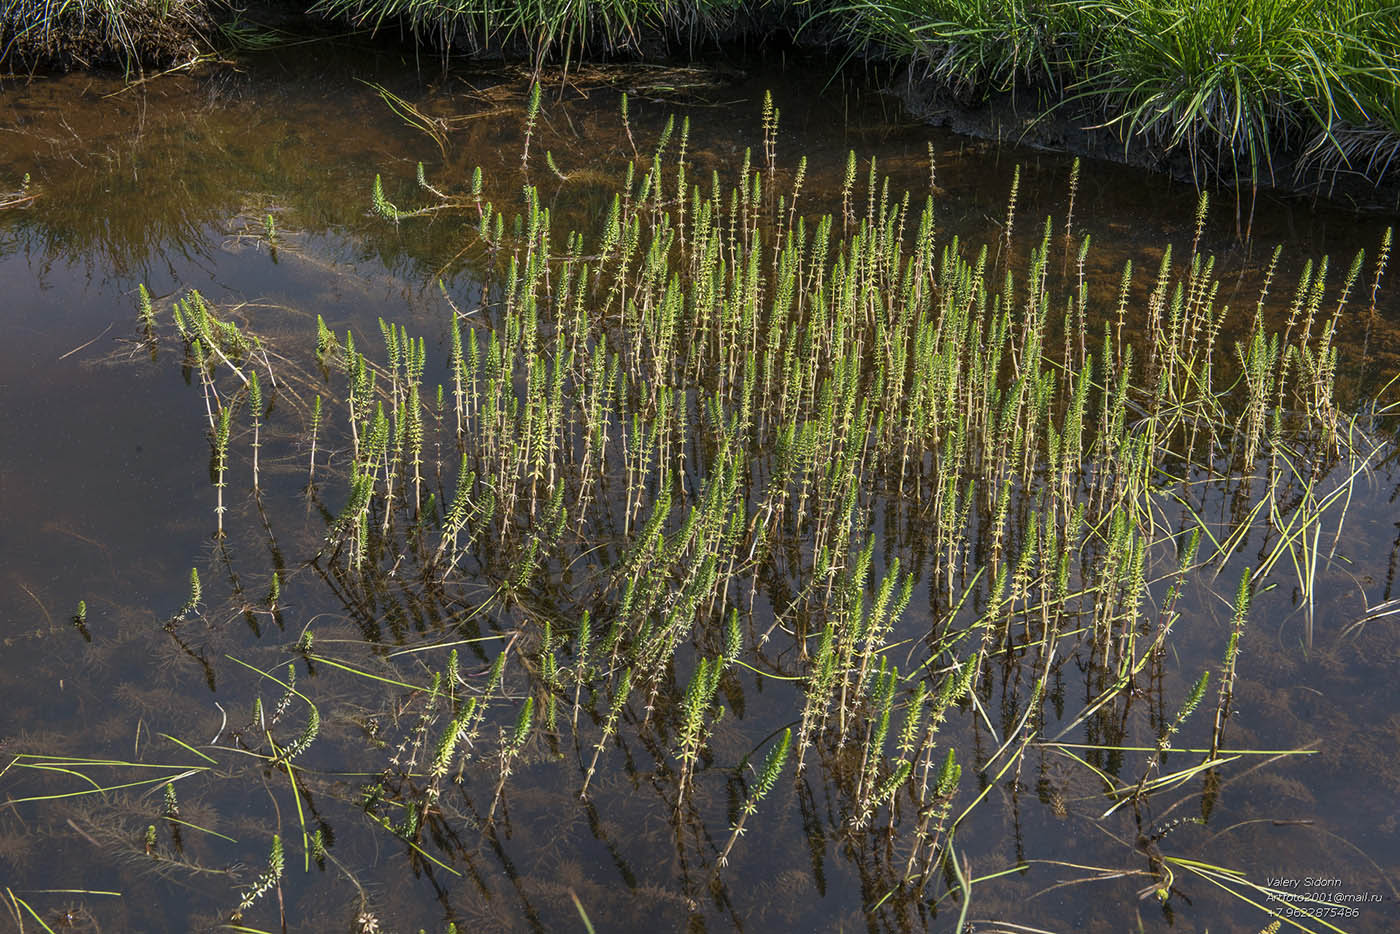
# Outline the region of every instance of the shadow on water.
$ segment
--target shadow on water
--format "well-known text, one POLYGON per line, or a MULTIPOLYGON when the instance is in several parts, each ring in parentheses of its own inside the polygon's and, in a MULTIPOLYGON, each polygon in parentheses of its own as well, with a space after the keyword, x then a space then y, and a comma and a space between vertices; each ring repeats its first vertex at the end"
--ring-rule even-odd
MULTIPOLYGON (((240 907, 246 928, 306 930, 577 930, 582 906, 597 930, 881 930, 986 931, 1259 930, 1270 916, 1245 904, 1319 894, 1342 931, 1383 930, 1400 923, 1400 764, 1396 564, 1400 546, 1395 449, 1364 406, 1400 368, 1400 307, 1387 289, 1369 313, 1376 246, 1395 219, 1265 196, 1242 245, 1234 205, 1219 204, 1199 233, 1199 255, 1215 257, 1221 350, 1249 340, 1256 310, 1282 330, 1304 262, 1332 256, 1325 312, 1354 253, 1368 254, 1337 331, 1339 408, 1380 442, 1362 470, 1305 432, 1290 440, 1291 476, 1214 455, 1167 458, 1151 526, 1159 548, 1142 558, 1141 639, 1172 629, 1129 690, 1114 690, 1116 647, 1085 637, 1046 657, 1034 601, 983 651, 973 694, 948 708, 936 755, 920 746, 909 790, 862 816, 876 778, 857 743, 816 740, 799 775, 790 765, 731 852, 725 848, 770 750, 799 711, 829 603, 808 594, 818 547, 788 536, 741 590, 743 665, 728 665, 720 616, 655 668, 652 695, 616 703, 618 678, 541 693, 552 665, 575 671, 582 611, 602 638, 618 607, 631 541, 665 483, 633 484, 635 448, 568 495, 603 515, 527 576, 521 554, 544 540, 554 479, 532 467, 530 501, 443 567, 419 517, 373 513, 387 533, 339 528, 373 407, 344 418, 344 347, 316 353, 317 320, 376 353, 379 391, 395 394, 408 366, 383 363, 381 318, 425 339, 422 481, 443 520, 457 491, 451 308, 481 344, 510 332, 504 258, 474 240, 477 207, 390 223, 370 208, 373 178, 403 210, 433 201, 414 174, 461 200, 481 165, 486 199, 519 212, 527 86, 512 70, 415 77, 398 62, 353 63, 318 49, 128 91, 98 76, 62 76, 0 90, 0 190, 28 181, 33 200, 0 213, 0 278, 10 338, 0 350, 0 578, 4 767, 0 857, 10 917, 82 930, 213 930, 240 907), (253 428, 246 402, 231 429, 229 477, 219 476, 217 409, 246 393, 219 361, 195 361, 169 322, 197 288, 217 317, 264 342, 239 361, 273 372, 259 426, 260 495, 250 495, 253 428), (1130 801, 1124 787, 1193 769, 1221 732, 1212 726, 1240 574, 1263 566, 1236 661, 1223 761, 1130 801), (926 867, 909 831, 942 809, 939 824, 962 813, 948 858, 926 867), (714 658, 716 676, 701 739, 686 739, 688 684, 714 658), (1156 747, 1204 669, 1209 688, 1165 756, 1156 747), (1176 582, 1177 553, 1194 527, 1215 559, 1176 582), (959 792, 944 800, 928 791, 950 746, 963 766, 959 792), (1299 536, 1289 516, 1344 486, 1349 493, 1299 536), (140 284, 152 293, 160 340, 144 340, 135 312, 140 284), (472 764, 439 754, 458 717, 472 764), (226 540, 212 540, 218 480, 227 479, 226 540), (1275 242, 1284 255, 1264 302, 1258 299, 1275 242), (511 744, 527 696, 540 719, 511 744), (275 833, 284 865, 279 885, 266 871, 275 833), (495 699, 472 728, 467 699, 495 699), (1226 868, 1276 891, 1244 888, 1226 868), (559 722, 541 727, 548 693, 559 722)), ((690 116, 686 171, 702 186, 736 184, 743 158, 789 193, 799 155, 807 158, 801 210, 863 217, 882 196, 864 186, 872 154, 894 203, 913 190, 907 235, 932 184, 938 229, 1021 274, 1053 216, 1047 274, 1061 300, 1088 295, 1087 338, 1050 327, 1046 358, 1075 365, 1114 328, 1124 260, 1133 261, 1132 307, 1146 306, 1167 243, 1180 264, 1197 236, 1195 191, 1116 166, 1082 166, 1058 155, 995 147, 906 122, 887 98, 825 69, 582 69, 544 101, 531 141, 531 174, 565 257, 564 230, 599 231, 629 158, 644 172, 670 113, 690 116), (780 110, 777 174, 768 174, 760 107, 768 89, 780 110), (849 150, 858 154, 857 204, 841 202, 849 150)), ((915 467, 885 465, 859 494, 873 551, 852 592, 873 603, 885 574, 912 572, 908 603, 879 655, 915 677, 888 688, 894 735, 919 675, 934 693, 945 685, 951 641, 993 607, 991 531, 1008 518, 977 504, 962 515, 975 531, 947 581, 922 452, 915 467)), ((723 433, 697 388, 679 403, 699 435, 673 482, 676 497, 698 506, 723 433)), ((1118 560, 1106 522, 1063 573, 1078 602, 1064 632, 1094 619, 1099 565, 1118 560)), ((1034 540, 1033 479, 1017 478, 1004 551, 1011 556, 1034 540)), ((615 434, 660 418, 640 379, 619 392, 615 434)), ((738 484, 757 502, 781 459, 771 438, 738 484)), ((1149 354, 1148 322, 1128 320, 1126 341, 1149 354)), ((717 371, 695 373, 706 392, 742 381, 717 371)), ((852 706, 853 736, 880 716, 852 706)), ((564 460, 589 463, 584 433, 564 460)))

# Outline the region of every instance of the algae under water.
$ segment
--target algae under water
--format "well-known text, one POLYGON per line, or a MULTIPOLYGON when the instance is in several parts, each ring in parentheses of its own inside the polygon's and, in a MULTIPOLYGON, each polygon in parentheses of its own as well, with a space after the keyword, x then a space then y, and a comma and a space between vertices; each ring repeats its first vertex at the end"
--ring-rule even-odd
POLYGON ((319 50, 205 78, 170 78, 129 92, 96 76, 67 76, 4 89, 0 106, 0 188, 35 196, 0 214, 0 273, 10 339, 0 351, 0 594, 4 594, 0 853, 6 924, 101 930, 461 930, 583 930, 580 905, 597 930, 1124 930, 1260 930, 1272 904, 1308 930, 1380 931, 1396 926, 1400 716, 1394 583, 1400 524, 1388 379, 1400 369, 1400 307, 1384 284, 1370 309, 1376 251, 1394 220, 1294 201, 1260 203, 1247 247, 1223 204, 1197 226, 1195 192, 1121 168, 1069 160, 974 142, 912 124, 851 83, 813 96, 826 72, 583 71, 530 116, 527 85, 510 74, 446 75, 427 88, 392 62, 368 75, 319 50), (798 262, 772 246, 804 156, 806 238, 827 211, 849 263, 798 262), (630 158, 638 194, 673 113, 662 184, 673 187, 686 114, 685 170, 703 192, 681 220, 656 187, 622 205, 615 239, 604 232, 630 158), (1299 332, 1309 307, 1317 329, 1286 368, 1306 374, 1279 420, 1250 402, 1268 380, 1267 332, 1299 332), (1121 375, 1127 347, 1163 378, 1098 411, 1105 347, 1121 375), (898 283, 906 263, 966 303, 919 319, 898 283), (795 267, 792 318, 734 299, 795 267), (399 211, 445 203, 454 208, 394 222, 371 210, 375 175, 399 211), (1367 251, 1334 335, 1319 344, 1356 251, 1367 251), (919 252, 918 215, 932 184, 937 251, 919 252), (679 240, 674 280, 649 237, 659 229, 679 240), (1134 262, 1121 341, 1114 334, 1124 260, 1134 262), (1294 288, 1323 254, 1333 259, 1324 288, 1294 288), (1028 301, 1026 270, 1042 275, 1053 304, 1028 301), (1245 609, 1232 606, 1241 577, 1261 569, 1245 609), (519 197, 527 128, 533 203, 519 197), (973 341, 952 356, 934 348, 955 330, 973 341), (1244 456, 1231 439, 1251 432, 1267 455, 1244 456), (152 333, 136 318, 143 285, 152 297, 152 333), (860 284, 843 318, 839 271, 860 284), (1167 245, 1176 265, 1152 302, 1167 245), (255 409, 260 492, 251 493, 255 409), (747 148, 762 189, 739 176, 747 148), (920 394, 948 379, 953 402, 920 394), (257 407, 245 377, 262 373, 257 407))

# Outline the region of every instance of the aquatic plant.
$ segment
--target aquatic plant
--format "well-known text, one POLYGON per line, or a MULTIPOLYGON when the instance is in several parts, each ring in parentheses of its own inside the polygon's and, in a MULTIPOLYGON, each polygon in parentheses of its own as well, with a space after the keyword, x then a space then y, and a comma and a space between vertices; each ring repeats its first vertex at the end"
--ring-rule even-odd
MULTIPOLYGON (((509 218, 480 172, 460 194, 419 172, 425 206, 387 210, 380 178, 370 196, 386 221, 462 212, 485 279, 469 312, 446 302, 438 361, 428 341, 386 317, 365 332, 308 328, 302 368, 194 291, 175 303, 167 325, 184 343, 212 438, 219 513, 273 536, 258 493, 240 502, 225 479, 279 430, 310 447, 302 558, 285 576, 274 544, 270 595, 247 598, 225 541, 166 630, 212 685, 216 663, 245 695, 210 743, 163 734, 168 761, 84 760, 22 752, 0 775, 73 779, 75 789, 12 795, 13 806, 110 793, 183 781, 178 809, 229 776, 272 794, 267 834, 227 848, 248 863, 275 833, 266 871, 242 887, 238 912, 262 911, 292 862, 333 866, 362 892, 358 916, 378 918, 335 846, 333 826, 390 840, 417 870, 481 878, 483 858, 505 862, 523 803, 551 783, 585 821, 627 795, 654 794, 680 859, 675 895, 698 913, 732 896, 735 867, 760 853, 756 823, 810 810, 813 783, 876 912, 907 920, 944 897, 966 908, 985 879, 970 872, 969 831, 992 791, 1017 784, 1037 756, 1086 776, 1097 826, 1131 819, 1132 859, 1147 853, 1149 889, 1168 899, 1183 877, 1221 882, 1225 871, 1157 849, 1156 805, 1194 781, 1227 781, 1241 759, 1277 753, 1231 747, 1229 713, 1249 604, 1287 556, 1302 581, 1346 513, 1346 492, 1389 445, 1374 426, 1390 409, 1350 405, 1337 388, 1339 312, 1362 282, 1360 260, 1331 288, 1323 264, 1303 270, 1281 331, 1257 307, 1236 326, 1221 302, 1215 260, 1201 252, 1208 199, 1201 198, 1187 249, 1090 289, 1088 237, 1063 242, 1054 218, 1026 229, 1019 172, 1011 176, 1004 237, 977 249, 936 225, 934 196, 898 195, 853 153, 829 214, 807 213, 803 162, 789 175, 777 158, 779 112, 766 103, 761 153, 747 153, 733 180, 694 178, 688 122, 641 140, 595 232, 563 232, 528 173, 509 218), (1170 663, 1178 622, 1189 615, 1222 655, 1210 743, 1191 744, 1212 674, 1170 663), (205 649, 242 614, 269 657, 257 664, 205 649), (1209 627, 1219 579, 1239 580, 1232 621, 1209 627), (251 405, 254 445, 228 444, 239 401, 251 405), (1066 703, 1063 679, 1083 672, 1083 704, 1066 703), (277 636, 298 602, 311 603, 293 637, 277 636), (259 370, 280 401, 267 407, 259 370), (1261 559, 1240 568, 1245 542, 1261 559)), ((174 873, 199 871, 188 855, 140 834, 175 817, 169 801, 134 812, 116 844, 174 873)), ((1257 304, 1275 288, 1276 258, 1257 304)))
MULTIPOLYGON (((471 615, 516 620, 499 633, 513 642, 542 625, 545 645, 529 677, 549 704, 562 689, 553 650, 557 614, 532 624, 541 585, 556 608, 567 595, 538 576, 611 546, 617 557, 598 566, 610 599, 593 587, 588 606, 610 605, 613 622, 597 656, 590 653, 591 622, 578 633, 575 705, 590 677, 613 685, 581 783, 586 795, 630 698, 642 689, 641 723, 670 718, 678 764, 675 807, 683 808, 705 744, 707 714, 733 650, 711 655, 705 641, 772 617, 754 643, 758 661, 778 627, 795 635, 805 690, 796 735, 799 773, 814 750, 855 828, 910 794, 922 815, 898 883, 921 889, 949 851, 944 844, 977 801, 952 818, 959 766, 951 748, 935 762, 933 737, 955 702, 974 693, 981 660, 1021 641, 1040 656, 1035 692, 992 759, 1008 770, 1031 744, 1060 640, 1084 638, 1102 673, 1101 694, 1064 728, 1096 731, 1139 678, 1158 668, 1185 577, 1231 553, 1232 545, 1190 510, 1166 538, 1159 519, 1188 463, 1223 488, 1248 482, 1202 451, 1230 451, 1237 462, 1286 461, 1295 482, 1381 450, 1338 421, 1329 376, 1314 363, 1277 373, 1243 349, 1242 408, 1217 386, 1223 309, 1215 304, 1214 260, 1197 252, 1208 203, 1202 198, 1183 279, 1176 280, 1169 250, 1147 295, 1144 341, 1123 336, 1133 270, 1125 270, 1116 309, 1105 313, 1101 355, 1090 344, 1083 240, 1058 321, 1049 292, 1050 224, 1027 258, 1026 287, 1015 288, 1010 232, 996 261, 935 242, 931 200, 917 216, 908 197, 896 203, 871 167, 860 217, 851 167, 842 197, 849 235, 835 242, 832 216, 809 225, 763 191, 777 178, 765 143, 764 170, 746 160, 733 190, 684 188, 685 157, 666 168, 669 126, 649 161, 631 165, 591 252, 573 232, 556 252, 548 212, 529 185, 510 235, 479 184, 414 212, 466 210, 479 216, 481 242, 500 262, 502 301, 490 323, 465 329, 455 310, 449 330, 460 464, 457 491, 437 547, 416 559, 446 582, 465 557, 489 580, 471 615), (857 533, 886 489, 905 493, 884 507, 925 524, 937 556, 923 585, 950 613, 928 635, 927 671, 947 652, 955 663, 936 689, 918 677, 897 731, 893 703, 907 684, 884 653, 911 633, 898 622, 917 584, 893 555, 874 573, 874 538, 857 533), (1263 429, 1270 419, 1321 441, 1324 458, 1308 466, 1263 429), (758 572, 792 581, 788 596, 757 611, 758 572), (1140 641, 1143 603, 1159 580, 1170 583, 1158 621, 1140 641), (666 686, 673 658, 689 644, 695 654, 688 681, 666 686), (1156 557, 1183 535, 1191 541, 1165 576, 1156 557), (589 492, 609 475, 618 485, 606 500, 589 492), (959 611, 970 593, 983 605, 970 620, 959 611), (1071 618, 1083 619, 1082 637, 1061 635, 1071 618), (990 278, 992 265, 1008 267, 1003 285, 990 278), (1203 534, 1216 547, 1198 559, 1203 534), (1063 329, 1062 353, 1047 339, 1063 329)), ((1315 327, 1318 300, 1305 297, 1301 324, 1271 337, 1256 316, 1248 344, 1308 362, 1331 355, 1329 329, 1315 327)), ((1135 781, 1109 793, 1118 802, 1140 801, 1232 760, 1217 737, 1201 764, 1154 779, 1152 762, 1135 781)), ((1157 763, 1204 693, 1204 674, 1157 738, 1157 763)), ((1307 497, 1286 508, 1312 532, 1337 503, 1307 497)), ((415 557, 392 539, 387 498, 375 551, 396 565, 415 557)), ((1217 724, 1227 709, 1242 610, 1227 646, 1217 724)), ((498 798, 521 736, 501 728, 498 798)), ((1017 182, 1013 179, 1005 229, 1014 225, 1017 182)), ((775 134, 777 113, 765 111, 765 139, 775 134)), ((1316 281, 1305 272, 1300 295, 1316 294, 1316 281)), ((381 461, 376 489, 395 482, 381 461)))

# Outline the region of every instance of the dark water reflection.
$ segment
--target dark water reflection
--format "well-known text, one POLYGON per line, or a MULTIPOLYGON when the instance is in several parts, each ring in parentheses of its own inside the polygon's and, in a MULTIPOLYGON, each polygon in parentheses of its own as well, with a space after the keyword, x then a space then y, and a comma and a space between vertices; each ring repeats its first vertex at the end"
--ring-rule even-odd
MULTIPOLYGON (((358 66, 316 49, 205 78, 170 77, 129 92, 101 76, 58 76, 0 90, 0 191, 31 175, 32 205, 0 212, 0 305, 8 339, 0 345, 0 736, 6 751, 195 763, 163 734, 202 744, 274 691, 227 657, 283 668, 302 628, 314 622, 321 645, 363 639, 370 624, 384 643, 409 647, 444 627, 433 603, 384 592, 368 623, 303 563, 320 546, 325 520, 304 498, 306 396, 276 395, 264 453, 264 513, 236 497, 226 549, 215 549, 203 402, 168 347, 151 359, 136 343, 135 287, 144 282, 160 300, 194 287, 292 358, 307 359, 316 317, 375 339, 380 315, 427 336, 434 368, 445 356, 447 293, 466 308, 478 302, 480 276, 457 218, 387 224, 368 211, 374 174, 399 205, 415 204, 414 164, 459 192, 479 164, 505 205, 518 178, 524 87, 513 75, 449 75, 424 86, 397 61, 358 66), (169 639, 160 625, 185 602, 189 567, 199 567, 216 619, 188 646, 169 639), (365 81, 377 82, 453 128, 444 147, 403 124, 365 81), (266 593, 273 568, 286 569, 281 616, 246 609, 266 593), (89 643, 68 623, 79 598, 87 601, 89 643)), ((1393 615, 1351 625, 1394 598, 1400 483, 1393 457, 1377 462, 1357 487, 1334 559, 1317 568, 1312 649, 1286 569, 1256 601, 1242 656, 1231 747, 1311 750, 1311 755, 1236 763, 1200 825, 1200 781, 1163 796, 1145 842, 1087 772, 1047 749, 1029 752, 1018 775, 1003 775, 956 837, 977 879, 1027 862, 1024 872, 976 882, 970 915, 979 931, 1256 931, 1268 919, 1184 870, 1167 908, 1140 894, 1153 853, 1239 868, 1255 880, 1323 878, 1341 894, 1377 896, 1333 923, 1355 933, 1398 928, 1400 644, 1393 615)), ((737 676, 723 686, 728 716, 711 739, 712 758, 683 823, 660 792, 666 742, 618 751, 581 804, 569 749, 533 744, 512 781, 507 830, 482 844, 467 806, 435 845, 475 855, 446 874, 356 815, 357 792, 378 764, 347 755, 380 732, 392 748, 419 714, 402 697, 363 697, 364 683, 319 670, 318 691, 342 716, 325 724, 308 803, 336 833, 332 862, 304 876, 301 849, 289 846, 282 896, 293 930, 350 930, 370 908, 386 930, 578 930, 574 891, 600 930, 952 930, 958 911, 886 902, 885 835, 845 833, 837 794, 811 769, 795 794, 779 796, 734 854, 724 893, 694 913, 687 904, 743 793, 731 776, 793 707, 790 683, 737 676)), ((1047 213, 1062 226, 1070 162, 1061 156, 999 148, 902 122, 893 104, 847 79, 818 94, 827 71, 581 72, 560 100, 550 100, 532 149, 541 190, 563 227, 592 231, 606 211, 614 172, 633 151, 617 120, 618 89, 631 88, 632 135, 645 152, 671 111, 690 114, 695 179, 734 174, 747 146, 760 149, 759 102, 770 87, 781 110, 780 159, 809 158, 806 210, 837 208, 847 150, 875 157, 895 188, 926 192, 933 146, 941 227, 973 243, 1000 241, 1013 168, 1022 166, 1014 248, 1023 257, 1047 213), (543 171, 547 149, 567 180, 543 171)), ((160 811, 159 787, 0 809, 0 880, 48 921, 90 930, 185 931, 219 924, 263 865, 272 826, 297 836, 284 777, 254 774, 183 798, 181 818, 239 841, 186 830, 180 869, 144 857, 141 836, 160 811)), ((1204 233, 1238 329, 1247 326, 1272 244, 1283 243, 1285 262, 1270 313, 1283 306, 1304 260, 1330 254, 1341 268, 1398 220, 1262 195, 1243 246, 1234 204, 1218 205, 1204 233)), ((1184 253, 1193 235, 1195 192, 1118 166, 1084 166, 1075 206, 1075 234, 1094 237, 1086 273, 1096 297, 1111 307, 1125 257, 1148 275, 1168 242, 1184 253)), ((1400 368, 1400 312, 1390 288, 1375 321, 1344 320, 1342 393, 1354 404, 1400 368)), ((1201 668, 1218 665, 1230 609, 1202 586, 1176 629, 1163 704, 1174 706, 1201 668)), ((1030 688, 1010 658, 980 698, 994 721, 1030 688)), ((986 755, 999 744, 976 713, 957 712, 944 737, 986 755)), ((1061 729, 1089 699, 1087 677, 1071 662, 1060 671, 1061 729)), ((9 799, 50 793, 45 783, 12 768, 0 781, 9 799)), ((937 598, 922 584, 904 625, 927 632, 937 598)), ((1152 730, 1143 704, 1124 715, 1123 743, 1139 743, 1152 730)), ((262 902, 247 924, 275 930, 277 912, 262 902)), ((1203 715, 1177 745, 1210 743, 1203 715)), ((1221 580, 1257 560, 1248 541, 1221 580)), ((983 788, 967 768, 959 809, 983 788)), ((1134 776, 1145 753, 1127 752, 1122 772, 1134 776)))

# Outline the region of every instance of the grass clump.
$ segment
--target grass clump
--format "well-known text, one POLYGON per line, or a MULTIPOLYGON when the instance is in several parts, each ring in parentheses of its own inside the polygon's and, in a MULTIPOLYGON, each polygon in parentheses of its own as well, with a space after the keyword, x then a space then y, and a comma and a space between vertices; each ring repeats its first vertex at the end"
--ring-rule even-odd
POLYGON ((1319 0, 1253 0, 1249 2, 1157 3, 1129 0, 1109 8, 1102 26, 1106 40, 1094 65, 1094 80, 1110 113, 1129 139, 1187 153, 1199 175, 1237 172, 1254 181, 1272 175, 1277 153, 1336 149, 1339 129, 1385 116, 1387 91, 1400 75, 1400 50, 1396 47, 1397 7, 1381 2, 1332 3, 1319 0))
POLYGON ((644 45, 674 38, 693 45, 700 36, 711 36, 731 26, 747 8, 759 6, 748 0, 551 0, 528 4, 510 0, 491 0, 470 4, 415 0, 318 0, 310 9, 319 14, 345 18, 357 25, 378 29, 387 25, 399 25, 418 39, 432 42, 445 50, 461 45, 473 52, 519 49, 529 54, 538 67, 548 60, 577 61, 581 56, 604 57, 620 52, 636 54, 644 45))
POLYGON ((826 17, 852 40, 878 56, 889 56, 916 65, 966 99, 976 100, 994 91, 1010 90, 1022 81, 1059 87, 1072 71, 1071 64, 1082 57, 1090 40, 1088 31, 1093 25, 1092 5, 1063 3, 1025 3, 1012 0, 973 2, 966 0, 894 0, 890 2, 856 2, 832 6, 816 15, 826 17))
POLYGON ((114 64, 129 72, 195 59, 205 50, 202 37, 209 32, 210 18, 206 0, 1 0, 0 5, 0 63, 11 68, 55 67, 65 69, 114 64))
POLYGON ((1400 7, 1388 0, 1251 0, 1247 2, 1116 0, 1032 4, 959 0, 857 0, 820 13, 875 53, 915 67, 970 99, 1021 88, 1049 94, 1032 107, 1074 106, 1068 118, 1112 126, 1126 145, 1164 158, 1183 153, 1195 178, 1273 183, 1282 156, 1303 172, 1352 170, 1380 179, 1389 169, 1397 136, 1395 89, 1400 72, 1400 7))

